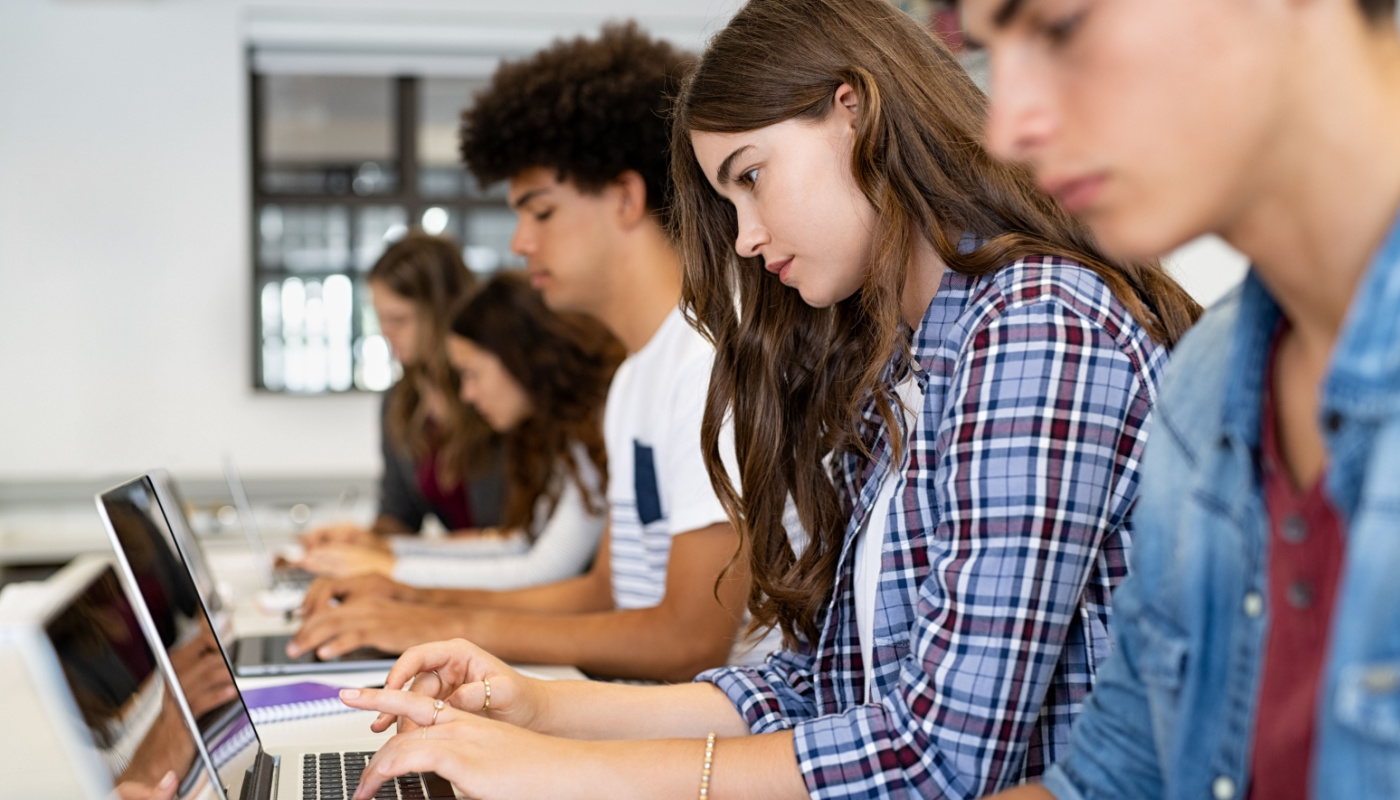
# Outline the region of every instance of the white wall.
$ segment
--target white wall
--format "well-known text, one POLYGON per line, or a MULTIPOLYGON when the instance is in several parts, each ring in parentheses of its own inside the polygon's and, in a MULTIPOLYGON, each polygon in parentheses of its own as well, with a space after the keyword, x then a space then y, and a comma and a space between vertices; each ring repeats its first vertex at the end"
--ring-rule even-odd
POLYGON ((252 391, 245 50, 249 29, 291 43, 323 29, 344 37, 379 35, 400 22, 405 37, 472 27, 476 19, 493 28, 511 27, 518 39, 547 41, 557 30, 593 30, 602 19, 634 15, 668 35, 697 44, 707 24, 722 19, 737 4, 728 0, 607 0, 585 4, 555 0, 396 3, 244 2, 233 0, 4 0, 0 10, 0 480, 89 478, 131 473, 160 464, 186 476, 217 475, 221 452, 231 452, 248 475, 368 475, 377 471, 377 396, 280 397, 252 391))
MULTIPOLYGON (((251 321, 245 50, 248 34, 293 44, 324 29, 346 41, 399 27, 399 38, 457 35, 476 26, 511 31, 517 42, 594 28, 605 17, 639 16, 646 25, 693 46, 736 7, 739 0, 597 0, 586 4, 561 0, 341 3, 220 0, 4 0, 0 10, 0 480, 95 478, 163 465, 183 476, 215 476, 221 453, 231 452, 249 475, 368 475, 377 471, 376 397, 360 395, 313 398, 258 395, 250 389, 251 321)), ((1217 245, 1190 249, 1175 267, 1191 289, 1208 301, 1239 277, 1239 265, 1217 245)))

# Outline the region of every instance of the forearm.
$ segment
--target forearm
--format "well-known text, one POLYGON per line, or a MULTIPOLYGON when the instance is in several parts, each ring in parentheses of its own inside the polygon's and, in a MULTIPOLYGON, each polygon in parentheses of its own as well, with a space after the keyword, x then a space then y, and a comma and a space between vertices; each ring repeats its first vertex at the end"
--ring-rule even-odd
POLYGON ((532 727, 542 733, 576 739, 605 740, 679 738, 701 738, 712 731, 724 737, 740 737, 749 735, 749 729, 729 699, 711 683, 692 683, 667 686, 637 686, 590 681, 544 682, 541 687, 544 698, 541 711, 532 727))
MULTIPOLYGON (((692 800, 697 796, 704 764, 705 744, 703 735, 695 739, 676 739, 641 742, 633 741, 580 744, 587 752, 584 757, 591 766, 588 779, 576 796, 612 800, 626 799, 647 800, 692 800)), ((810 796, 797 765, 790 731, 738 739, 717 740, 710 767, 709 796, 731 800, 804 800, 810 796)))
POLYGON ((582 614, 534 614, 495 610, 480 610, 453 614, 454 609, 442 609, 445 631, 473 642, 502 659, 516 663, 557 664, 572 665, 600 677, 686 682, 703 670, 725 664, 740 621, 732 620, 728 636, 702 633, 705 627, 695 620, 683 618, 664 607, 582 614))
POLYGON ((541 586, 505 591, 493 591, 477 589, 427 589, 427 602, 438 606, 534 613, 582 613, 604 611, 613 608, 610 586, 593 572, 581 576, 541 586))
POLYGON ((1030 784, 1014 788, 987 798, 987 800, 1055 800, 1054 795, 1042 786, 1030 784))

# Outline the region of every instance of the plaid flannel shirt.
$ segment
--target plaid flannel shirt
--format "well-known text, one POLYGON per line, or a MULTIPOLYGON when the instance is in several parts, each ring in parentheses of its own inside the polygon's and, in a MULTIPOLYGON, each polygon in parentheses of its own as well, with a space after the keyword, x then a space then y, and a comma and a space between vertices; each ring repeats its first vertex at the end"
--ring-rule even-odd
POLYGON ((792 728, 798 764, 813 798, 975 798, 1039 775, 1065 750, 1070 726, 1109 651, 1110 594, 1127 572, 1128 516, 1137 494, 1139 464, 1157 384, 1168 357, 1093 272, 1065 259, 1038 257, 1015 262, 985 277, 968 277, 948 271, 913 340, 914 374, 925 393, 890 507, 874 511, 889 514, 875 602, 872 702, 868 703, 853 593, 854 545, 891 463, 891 438, 871 405, 862 417, 873 458, 845 457, 835 470, 852 507, 833 593, 816 648, 775 653, 763 667, 715 669, 698 677, 723 689, 756 734, 792 728))

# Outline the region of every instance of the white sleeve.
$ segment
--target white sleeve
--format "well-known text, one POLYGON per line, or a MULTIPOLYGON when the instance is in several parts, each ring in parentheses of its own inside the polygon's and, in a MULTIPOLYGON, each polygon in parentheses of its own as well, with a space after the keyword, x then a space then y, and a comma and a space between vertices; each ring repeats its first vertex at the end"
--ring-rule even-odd
MULTIPOLYGON (((393 574, 394 580, 411 585, 452 588, 511 589, 544 584, 580 575, 594 557, 606 523, 606 503, 600 498, 594 501, 599 512, 590 512, 584 502, 584 496, 574 479, 567 479, 553 512, 543 526, 532 548, 520 555, 496 557, 453 557, 454 553, 431 555, 408 555, 397 559, 393 574)), ((581 477, 598 498, 599 475, 585 457, 579 465, 581 477)))
MULTIPOLYGON (((700 369, 690 371, 687 380, 677 382, 676 393, 673 399, 674 421, 663 458, 663 463, 658 467, 671 536, 678 535, 728 521, 728 517, 712 485, 704 462, 700 433, 708 393, 710 362, 704 362, 700 369)), ((737 485, 737 474, 732 427, 727 423, 721 430, 720 443, 721 456, 730 475, 737 485)))
POLYGON ((530 542, 524 531, 517 530, 503 536, 463 536, 448 538, 430 539, 420 536, 395 536, 390 539, 392 553, 399 559, 417 556, 437 558, 448 557, 479 557, 490 558, 523 554, 530 549, 530 542))

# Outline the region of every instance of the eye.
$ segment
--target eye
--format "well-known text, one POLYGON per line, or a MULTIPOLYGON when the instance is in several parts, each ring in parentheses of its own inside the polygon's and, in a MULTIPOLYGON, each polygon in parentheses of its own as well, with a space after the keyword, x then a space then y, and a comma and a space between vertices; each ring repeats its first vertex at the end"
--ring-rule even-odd
POLYGON ((1063 46, 1069 42, 1084 20, 1088 12, 1084 9, 1054 21, 1046 22, 1040 26, 1040 32, 1052 46, 1063 46))
POLYGON ((552 215, 554 209, 549 209, 544 211, 535 213, 534 215, 537 221, 542 222, 547 221, 552 215))
POLYGON ((753 188, 756 184, 758 168, 754 167, 738 175, 736 179, 736 183, 749 188, 753 188))

